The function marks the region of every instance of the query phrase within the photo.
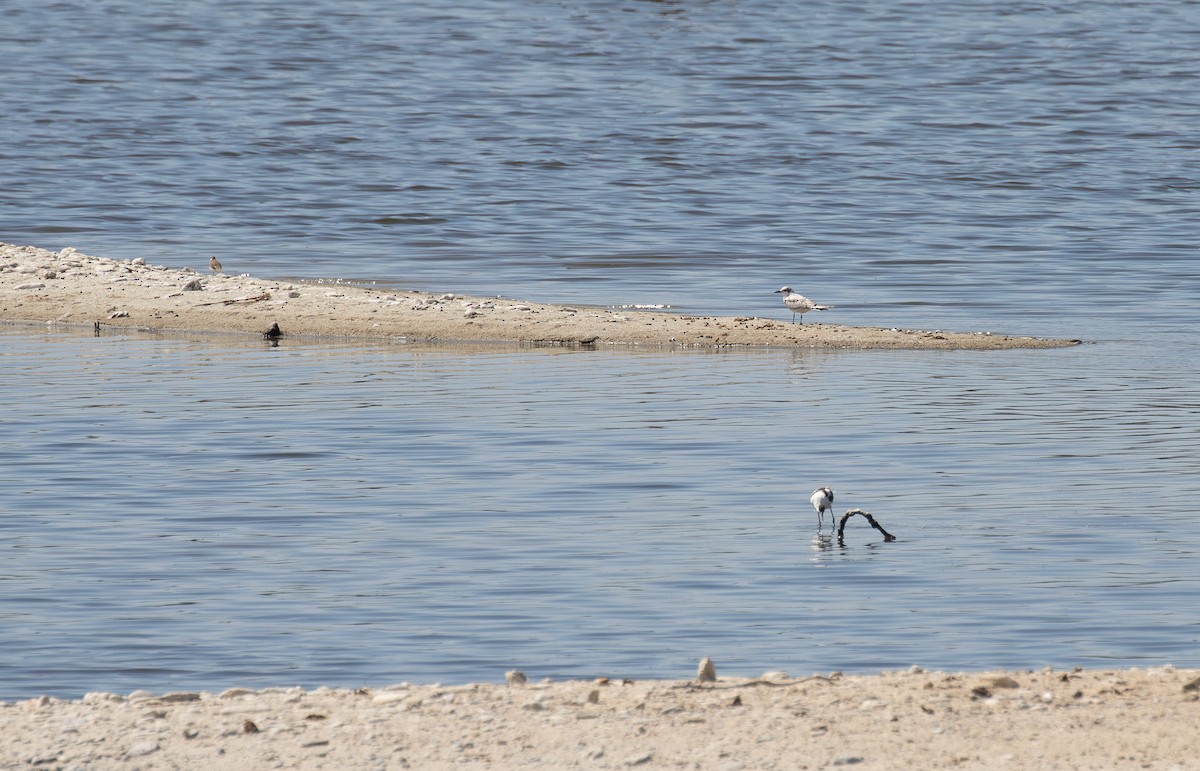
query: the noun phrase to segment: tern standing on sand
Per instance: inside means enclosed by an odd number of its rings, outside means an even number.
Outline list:
[[[825,511],[829,511],[831,515],[831,525],[832,523],[832,506],[834,499],[834,491],[829,487],[823,487],[814,491],[810,499],[811,502],[818,514],[819,520],[819,528],[823,526],[823,515]]]
[[[801,318],[800,323],[803,323],[803,314],[814,309],[820,311],[831,309],[835,306],[829,305],[818,305],[808,298],[795,293],[790,287],[785,286],[775,292],[783,295],[783,305],[793,312],[793,321],[795,324],[795,317],[798,313]]]
[[[223,273],[223,269],[221,264],[214,255],[210,259],[210,268],[213,273]]]

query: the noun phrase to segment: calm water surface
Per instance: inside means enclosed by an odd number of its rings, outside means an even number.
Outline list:
[[[1200,202],[1200,5],[1169,2],[960,3],[588,2],[94,2],[11,0],[0,11],[0,240],[201,269],[213,253],[233,272],[372,281],[399,286],[595,304],[666,303],[686,312],[789,317],[772,291],[785,283],[836,308],[823,321],[1077,337],[1090,344],[1066,351],[989,353],[563,351],[285,343],[275,350],[234,338],[102,337],[15,327],[0,333],[0,696],[153,688],[491,679],[517,665],[535,677],[687,675],[705,654],[725,673],[939,667],[1200,663],[1197,562],[1200,449]],[[807,493],[826,482],[901,537],[886,546],[860,522],[844,550],[815,543]]]
[[[766,669],[866,671],[917,664],[962,668],[1164,663],[1196,665],[1200,543],[1194,454],[1200,426],[1194,375],[1148,359],[1144,387],[1129,382],[1099,348],[993,354],[838,352],[647,353],[284,344],[278,348],[205,339],[99,338],[8,329],[0,338],[0,409],[6,418],[0,451],[2,669],[6,696],[128,689],[492,680],[516,665],[536,677],[685,676],[708,654],[728,673],[756,674]],[[837,486],[840,506],[872,510],[900,540],[887,545],[859,519],[851,520],[845,549],[819,540],[807,493],[827,480]]]
[[[906,326],[997,327],[1028,334],[1090,332],[1092,319],[1063,319],[1062,305],[1102,306],[1105,313],[1145,306],[1131,289],[1171,295],[1200,277],[1195,257],[1200,126],[1200,7],[1193,3],[1092,1],[1053,4],[894,2],[583,2],[189,1],[166,4],[12,0],[0,12],[7,34],[0,37],[0,172],[0,235],[12,241],[202,268],[217,253],[229,269],[257,275],[356,278],[424,288],[598,304],[669,303],[693,312],[766,314],[783,282],[853,311],[846,322]]]

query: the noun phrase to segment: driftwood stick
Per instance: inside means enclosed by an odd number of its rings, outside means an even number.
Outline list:
[[[811,676],[786,682],[776,682],[759,679],[743,683],[723,684],[702,684],[690,682],[671,686],[676,689],[695,690],[722,690],[764,686],[771,687],[788,687],[814,681],[835,682],[838,678],[819,675]]]
[[[860,509],[851,509],[841,516],[838,528],[838,539],[839,545],[844,545],[843,533],[847,520],[851,517],[857,514],[864,516],[873,527],[883,534],[886,542],[896,541],[896,537],[885,530],[875,519],[870,513]]]
[[[251,303],[271,299],[271,294],[268,292],[264,292],[258,295],[249,296],[203,303],[200,303],[193,307],[200,307],[221,304],[227,305],[237,303]]]

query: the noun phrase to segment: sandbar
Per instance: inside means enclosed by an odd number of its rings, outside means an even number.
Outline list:
[[[864,327],[752,317],[710,317],[668,312],[582,306],[373,287],[359,284],[263,279],[233,273],[211,273],[203,257],[200,270],[152,265],[140,258],[127,260],[87,255],[71,247],[55,252],[32,246],[0,244],[0,321],[73,325],[104,330],[128,328],[146,331],[261,334],[277,323],[283,336],[353,338],[437,342],[480,342],[583,346],[652,346],[682,348],[754,347],[863,349],[980,350],[1059,348],[1079,344],[1079,340],[1004,335],[987,332],[950,332]]]

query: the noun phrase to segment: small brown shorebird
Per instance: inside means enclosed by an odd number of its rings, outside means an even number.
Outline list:
[[[819,305],[808,298],[798,294],[794,293],[790,287],[785,286],[775,292],[783,295],[783,305],[793,312],[793,321],[795,324],[795,318],[798,313],[801,318],[800,323],[803,323],[803,314],[812,310],[824,311],[835,307],[830,305]]]
[[[209,265],[211,270],[215,273],[223,273],[223,269],[221,264],[215,256],[211,256]]]

